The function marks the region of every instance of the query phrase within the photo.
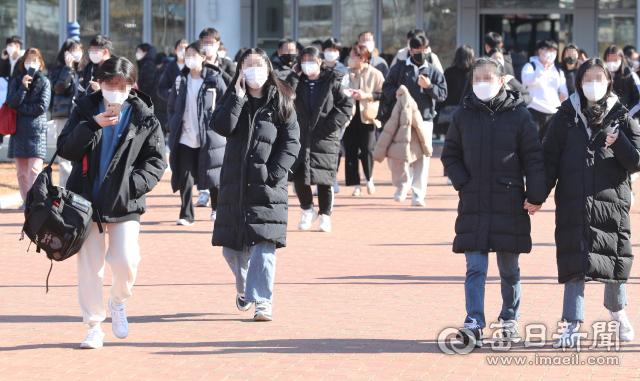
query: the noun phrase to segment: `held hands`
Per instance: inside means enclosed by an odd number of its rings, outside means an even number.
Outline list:
[[[94,81],[89,81],[90,84],[93,90],[96,91],[100,90],[101,88],[99,83]]]
[[[22,78],[22,83],[25,87],[29,87],[30,84],[33,78],[32,77],[28,75],[24,75],[23,80]]]
[[[112,115],[111,111],[106,111],[103,113],[101,113],[95,116],[94,119],[101,127],[106,127],[112,125],[116,125],[118,122],[118,117]]]
[[[526,199],[524,205],[524,209],[528,211],[529,215],[533,215],[538,211],[541,209],[542,205],[534,205],[529,203],[528,200],[529,199]]]
[[[431,85],[431,81],[430,78],[424,75],[420,74],[418,78],[418,85],[426,89],[427,88]]]
[[[245,82],[244,77],[244,73],[240,71],[237,81],[235,85],[235,91],[238,97],[242,98],[245,96],[246,92]]]

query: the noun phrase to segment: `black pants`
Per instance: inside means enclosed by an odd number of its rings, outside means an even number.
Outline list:
[[[179,143],[177,152],[178,158],[177,162],[178,166],[177,170],[179,178],[179,187],[181,202],[180,219],[184,219],[189,222],[194,222],[193,189],[194,184],[197,180],[198,167],[200,148],[192,148]],[[210,196],[211,206],[213,211],[217,211],[217,205],[218,187],[214,187],[210,189]]]
[[[358,158],[361,162],[365,176],[368,182],[372,176],[374,162],[373,157],[373,153],[376,143],[376,126],[373,124],[364,124],[360,122],[359,118],[353,118],[351,124],[346,128],[343,139],[345,151],[345,168],[346,186],[361,185]]]
[[[303,175],[302,176],[303,169],[299,168],[293,179],[293,181],[297,196],[301,205],[301,209],[306,210],[310,209],[314,207],[313,200],[313,193],[310,185],[305,185]],[[333,202],[334,197],[332,185],[317,185],[318,192],[319,214],[323,215],[331,216],[332,212]]]
[[[533,120],[536,124],[538,129],[539,136],[539,140],[542,141],[548,130],[551,121],[556,114],[551,114],[543,113],[533,109],[529,108],[529,110],[533,118]]]

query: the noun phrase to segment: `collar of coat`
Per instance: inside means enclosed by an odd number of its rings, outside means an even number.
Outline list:
[[[277,88],[274,86],[270,86],[267,91],[267,97],[266,101],[262,107],[265,107],[276,97],[277,93]],[[248,91],[244,96],[243,98],[245,101],[243,108],[247,109],[248,110],[250,109],[250,105],[248,101]]]
[[[141,124],[144,119],[153,114],[153,105],[149,96],[139,90],[135,90],[136,95],[129,94],[127,102],[131,104],[132,110],[130,120],[130,124],[137,126]],[[99,90],[87,96],[75,100],[75,103],[78,107],[80,111],[84,113],[88,118],[92,118],[99,113],[99,103],[103,101],[102,91]]]
[[[463,106],[477,112],[481,112],[489,114],[493,112],[500,113],[511,110],[515,110],[516,107],[525,107],[524,101],[520,93],[517,91],[508,90],[503,87],[503,89],[495,98],[491,100],[488,106],[487,102],[483,102],[472,92],[464,97]]]

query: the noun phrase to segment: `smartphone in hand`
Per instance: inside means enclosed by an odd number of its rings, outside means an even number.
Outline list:
[[[119,114],[123,106],[123,104],[121,104],[109,103],[108,105],[107,103],[106,110],[104,111],[110,112],[111,115],[116,117],[120,115]]]
[[[31,77],[33,78],[35,74],[36,70],[35,68],[29,68],[28,72],[27,74]]]

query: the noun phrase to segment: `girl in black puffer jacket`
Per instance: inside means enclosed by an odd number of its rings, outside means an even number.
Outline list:
[[[557,345],[572,347],[578,334],[578,325],[584,322],[584,293],[586,281],[604,282],[604,305],[610,312],[612,318],[620,323],[619,338],[624,341],[630,341],[633,337],[633,330],[626,316],[624,309],[627,303],[625,284],[629,279],[633,258],[629,209],[631,201],[629,174],[640,171],[640,129],[614,93],[614,79],[602,59],[595,58],[582,63],[576,77],[576,92],[563,102],[552,122],[543,143],[547,177],[547,189],[549,193],[555,186],[556,220],[556,240],[558,280],[565,285],[562,318],[568,323]]]
[[[201,43],[198,41],[186,47],[185,66],[175,80],[168,99],[169,129],[169,147],[171,151],[170,162],[172,170],[171,182],[173,191],[180,191],[181,203],[180,218],[177,222],[178,225],[194,225],[194,211],[192,199],[193,186],[195,180],[198,190],[210,190],[212,213],[210,219],[215,222],[216,218],[218,189],[220,185],[220,170],[222,166],[226,142],[225,138],[208,128],[216,103],[227,89],[221,75],[222,71],[215,66],[205,65],[206,53]]]
[[[612,45],[607,48],[603,54],[607,66],[613,77],[613,92],[617,95],[619,102],[629,110],[632,118],[640,108],[640,93],[635,77],[636,75],[628,65],[622,49],[616,45]]]
[[[53,67],[50,72],[49,77],[54,95],[53,100],[52,117],[54,121],[56,129],[56,136],[60,135],[70,115],[74,100],[77,96],[78,91],[79,75],[82,71],[86,63],[86,59],[83,55],[83,47],[81,42],[70,39],[67,39],[60,50]],[[72,168],[72,163],[66,159],[59,158],[59,186],[65,187],[67,180]]]
[[[160,180],[166,170],[164,139],[159,122],[153,113],[153,107],[149,96],[131,91],[137,75],[133,65],[124,58],[111,57],[102,64],[97,74],[101,89],[77,100],[68,122],[57,140],[58,155],[75,163],[67,183],[67,189],[75,193],[84,195],[92,204],[87,204],[80,201],[70,206],[78,208],[94,207],[94,223],[89,236],[77,256],[78,268],[78,295],[84,323],[91,325],[87,336],[81,348],[98,348],[102,346],[104,335],[99,324],[106,318],[102,297],[105,260],[110,264],[112,273],[111,298],[108,303],[112,319],[112,330],[115,336],[123,340],[128,334],[129,330],[124,303],[131,295],[140,259],[138,240],[140,229],[140,218],[146,208],[146,194],[152,190]],[[107,235],[102,233],[104,228],[107,232],[109,244],[107,250]]]
[[[11,81],[6,101],[7,105],[18,112],[16,123],[16,133],[11,136],[8,149],[8,157],[13,158],[16,164],[18,182],[22,199],[26,201],[26,194],[33,184],[37,176],[42,169],[42,165],[46,155],[47,128],[46,124],[47,120],[46,112],[49,106],[51,90],[50,81],[41,73],[45,68],[40,50],[30,47],[18,64],[22,73]],[[32,77],[28,75],[29,69],[36,69]],[[24,203],[20,208],[24,210]]]
[[[237,71],[226,92],[216,106],[210,126],[217,133],[227,138],[218,199],[218,214],[213,233],[212,245],[223,246],[223,254],[236,278],[236,305],[242,311],[246,311],[256,302],[255,321],[272,320],[273,287],[275,275],[276,249],[286,246],[288,209],[287,173],[296,159],[300,148],[298,123],[293,103],[296,94],[289,85],[278,79],[266,53],[260,49],[247,49],[240,58]]]
[[[296,108],[301,135],[301,149],[300,154],[292,169],[291,179],[294,183],[295,189],[302,208],[302,214],[298,229],[303,230],[309,229],[314,221],[320,216],[319,231],[329,232],[331,228],[330,218],[334,200],[333,187],[337,173],[340,148],[339,130],[349,119],[353,111],[354,100],[346,95],[342,84],[343,74],[337,71],[326,69],[319,52],[315,47],[307,47],[301,51],[299,58],[301,72],[297,90]],[[311,185],[317,185],[318,190],[319,212],[315,212]]]

